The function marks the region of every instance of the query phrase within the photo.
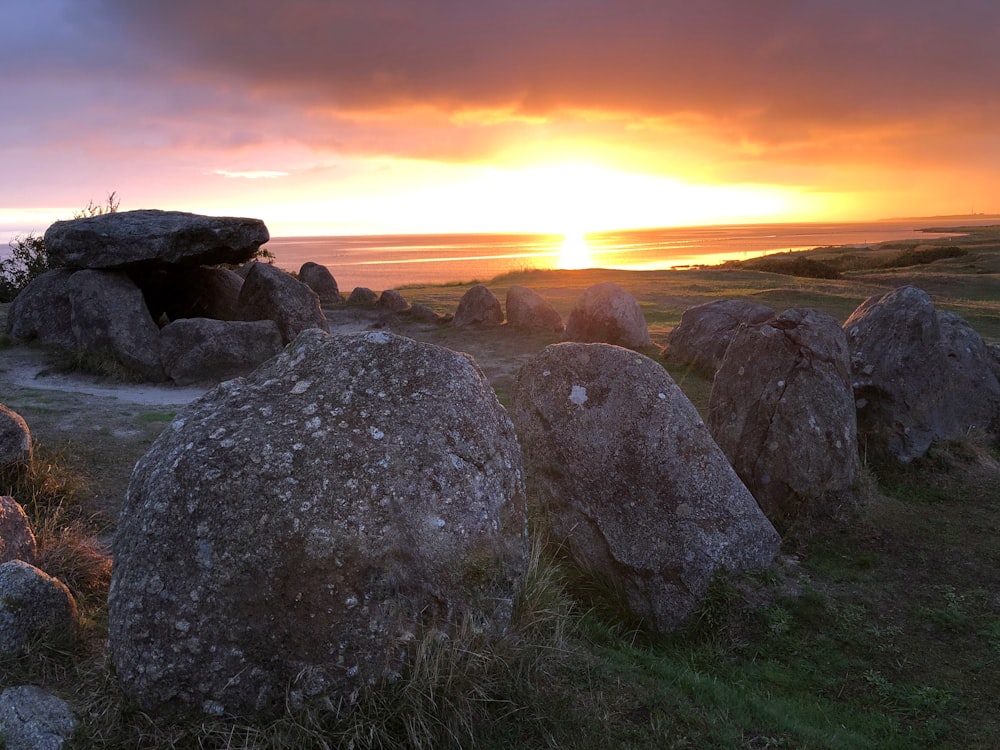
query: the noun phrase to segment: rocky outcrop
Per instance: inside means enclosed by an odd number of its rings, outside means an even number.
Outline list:
[[[339,291],[337,282],[327,267],[310,261],[303,264],[300,268],[298,276],[299,280],[315,292],[322,306],[334,306],[345,302]]]
[[[579,566],[623,592],[630,610],[657,633],[674,630],[696,609],[716,572],[767,568],[778,551],[780,539],[709,434],[694,407],[661,366],[649,358],[619,347],[600,344],[557,344],[548,347],[519,371],[514,386],[511,414],[522,446],[529,499],[538,504],[555,543],[562,544]]]
[[[502,325],[504,321],[504,315],[501,304],[495,295],[484,285],[478,284],[471,287],[461,298],[458,305],[451,324],[460,327],[468,326],[487,327],[494,327]]]
[[[271,320],[276,323],[285,345],[301,332],[309,328],[327,329],[327,319],[322,311],[318,296],[309,287],[272,265],[255,263],[243,283],[238,304],[239,317],[244,321]]]
[[[78,614],[75,601],[64,584],[30,564],[20,560],[11,560],[0,565],[0,656],[16,655],[25,652],[29,645],[40,639],[62,639],[71,636],[74,631]]]
[[[923,456],[934,441],[964,438],[975,430],[992,435],[1000,434],[1000,383],[997,370],[984,340],[963,320],[953,313],[937,311],[927,293],[915,287],[905,286],[884,295],[869,298],[843,323],[850,351],[854,393],[857,406],[859,437],[871,455],[906,463]]]
[[[0,469],[30,462],[33,450],[30,429],[21,415],[0,403]]]
[[[558,311],[539,294],[533,290],[519,285],[513,285],[508,290],[506,297],[506,308],[508,325],[519,330],[560,333],[564,330],[563,320]]]
[[[175,211],[139,210],[135,211],[113,212],[91,217],[55,222],[45,232],[44,241],[52,266],[86,269],[122,269],[140,266],[240,264],[250,260],[270,237],[266,227],[259,219],[205,216]]]
[[[485,634],[503,632],[509,625],[513,600],[527,562],[526,515],[520,453],[511,423],[479,369],[466,355],[381,332],[336,336],[309,329],[246,379],[224,382],[182,411],[135,467],[116,534],[109,606],[109,654],[124,691],[154,715],[178,712],[273,715],[306,696],[325,695],[336,705],[349,704],[360,689],[401,672],[414,645],[430,632],[446,633],[465,620]]]
[[[771,308],[747,301],[731,299],[714,301],[691,307],[683,313],[680,323],[670,333],[662,356],[668,364],[687,366],[707,377],[714,377],[736,332],[747,326],[763,323],[773,317],[775,313]]]
[[[131,370],[152,381],[165,380],[160,360],[159,341],[159,329],[151,317],[141,291],[124,272],[85,270],[73,274],[68,284],[71,313],[71,326],[77,350],[111,355]]]
[[[24,685],[6,688],[0,695],[0,738],[5,744],[6,750],[61,750],[69,742],[76,727],[76,721],[67,702],[34,686]]]
[[[31,281],[14,299],[8,312],[7,330],[14,338],[28,341],[35,340],[41,343],[54,345],[71,351],[75,349],[76,343],[71,327],[71,311],[69,299],[69,281],[74,272],[67,269],[57,269],[43,273]]]
[[[713,383],[707,422],[710,432],[770,520],[781,529],[802,514],[822,513],[831,505],[845,500],[858,478],[857,424],[846,339],[838,321],[823,312],[807,309],[792,309],[762,324],[744,324],[736,330]]]
[[[601,342],[631,348],[641,348],[652,344],[644,317],[638,302],[633,296],[613,282],[605,282],[588,288],[577,301],[567,320],[565,333],[568,340],[580,342]]]
[[[37,554],[37,543],[28,519],[23,509],[11,496],[0,496],[0,564],[13,560],[19,560],[33,564]]]
[[[281,351],[282,337],[276,323],[270,320],[239,322],[222,321],[204,318],[188,318],[175,321],[162,329],[160,335],[161,359],[166,376],[179,386],[205,382],[217,382],[250,373],[254,368]]]

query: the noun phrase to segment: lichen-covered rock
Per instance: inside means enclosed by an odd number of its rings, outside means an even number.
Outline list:
[[[690,366],[694,370],[708,377],[714,377],[736,332],[745,326],[763,323],[774,316],[774,311],[766,306],[742,300],[729,299],[713,301],[688,308],[683,314],[680,323],[670,333],[662,356],[669,364]]]
[[[327,330],[327,319],[322,311],[318,297],[314,291],[285,272],[269,264],[257,263],[252,264],[241,289],[238,305],[239,318],[246,321],[261,320],[272,320],[277,324],[284,344],[288,343],[304,330],[311,328]]]
[[[45,245],[52,265],[61,267],[99,269],[120,269],[148,265],[174,264],[191,266],[244,263],[252,258],[269,237],[266,226],[260,219],[205,216],[181,212],[150,209],[109,213],[91,217],[54,222],[44,234]]]
[[[78,615],[75,601],[66,586],[61,582],[28,563],[20,560],[11,560],[0,565],[0,655],[22,654],[35,639],[61,639],[70,636],[74,631]]]
[[[533,290],[519,285],[512,285],[508,290],[506,297],[506,307],[508,324],[514,328],[529,331],[561,332],[565,329],[562,318],[556,309],[539,294]]]
[[[33,449],[30,429],[21,415],[0,403],[0,469],[27,463],[31,460]]]
[[[162,363],[166,376],[180,386],[209,381],[217,382],[249,373],[256,367],[282,350],[282,339],[276,323],[270,320],[240,322],[215,320],[204,318],[184,318],[163,327],[160,334]]]
[[[14,299],[8,312],[7,331],[14,338],[24,340],[36,340],[41,343],[53,345],[72,351],[75,347],[76,341],[72,331],[68,284],[73,272],[65,268],[48,271],[34,278]]]
[[[317,295],[322,306],[332,306],[341,304],[344,300],[339,291],[338,285],[334,277],[327,267],[310,261],[303,264],[300,268],[298,276],[299,280],[313,290]]]
[[[972,430],[995,436],[1000,430],[1000,374],[983,340],[965,321],[953,313],[937,311],[927,293],[915,287],[907,285],[884,295],[870,297],[843,323],[850,351],[853,385],[857,406],[859,437],[871,455],[906,463],[923,456],[934,441],[965,438]]]
[[[33,564],[37,553],[37,543],[28,519],[23,509],[11,496],[0,496],[0,564],[12,560],[20,560]]]
[[[70,739],[76,728],[76,721],[68,704],[61,699],[35,686],[24,685],[6,688],[0,695],[0,735],[6,750],[61,750]]]
[[[461,327],[466,326],[493,327],[502,325],[504,321],[504,314],[499,300],[486,286],[478,284],[473,286],[464,294],[460,300],[452,321],[452,325]]]
[[[764,323],[745,325],[736,330],[714,381],[707,420],[710,432],[771,521],[780,527],[804,513],[823,513],[825,505],[844,501],[858,478],[857,424],[846,338],[839,323],[828,314],[808,309],[791,309]]]
[[[514,384],[511,414],[522,446],[529,498],[539,506],[557,544],[562,543],[578,565],[623,591],[630,609],[654,632],[670,632],[683,622],[699,604],[716,572],[767,568],[781,545],[778,535],[709,434],[696,410],[662,367],[647,357],[610,344],[552,344],[520,370]]]
[[[584,291],[576,303],[567,320],[565,333],[567,340],[581,342],[601,342],[635,349],[652,345],[644,317],[638,302],[631,294],[613,282],[605,282],[593,286]]]
[[[182,411],[135,467],[115,536],[114,571],[109,600],[109,650],[123,689],[149,712],[272,713],[283,711],[288,690],[292,699],[323,694],[336,704],[350,702],[360,688],[400,672],[414,643],[430,630],[445,633],[465,618],[486,633],[502,633],[509,625],[513,600],[527,562],[526,516],[520,454],[512,425],[480,371],[468,356],[382,332],[336,336],[309,329],[246,379],[225,382]]]
[[[149,380],[162,381],[164,376],[160,362],[159,329],[150,315],[141,291],[124,272],[85,270],[73,274],[68,283],[71,312],[71,326],[78,351],[111,355],[128,368]]]

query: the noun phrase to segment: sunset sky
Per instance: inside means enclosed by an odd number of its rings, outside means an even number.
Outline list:
[[[274,235],[471,231],[572,231],[722,222],[851,219],[1000,211],[1000,3],[992,0],[505,0],[3,0],[0,12],[0,240],[45,226],[116,190],[123,209],[158,208],[262,218]]]

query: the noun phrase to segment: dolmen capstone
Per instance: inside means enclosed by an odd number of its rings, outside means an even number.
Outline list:
[[[499,300],[487,287],[478,283],[465,292],[460,300],[452,321],[452,325],[458,327],[472,326],[485,328],[501,326],[504,322],[504,313]]]
[[[184,713],[275,715],[316,695],[347,706],[365,686],[400,675],[413,648],[425,637],[445,637],[463,623],[487,635],[506,631],[527,561],[526,510],[520,451],[511,422],[478,367],[468,356],[380,331],[336,336],[311,328],[247,378],[225,381],[181,412],[134,468],[115,538],[113,576],[109,597],[109,653],[123,690],[153,715]]]
[[[668,364],[689,366],[693,370],[709,378],[714,377],[736,332],[745,326],[763,323],[774,316],[775,311],[766,306],[744,300],[729,299],[713,301],[688,308],[682,315],[680,322],[668,335],[667,343],[662,353],[663,358]]]
[[[511,413],[523,450],[528,495],[546,521],[554,545],[562,545],[578,566],[624,593],[629,610],[653,632],[664,633],[677,629],[697,608],[716,572],[767,568],[781,546],[779,536],[718,448],[694,407],[662,366],[649,358],[623,348],[602,344],[563,343],[551,345],[521,368],[515,380]]]
[[[783,531],[796,519],[829,513],[850,500],[850,492],[856,483],[860,466],[857,444],[857,424],[846,337],[837,320],[813,309],[791,309],[763,323],[745,324],[736,329],[713,382],[707,422],[711,434],[773,524]]]
[[[636,298],[614,282],[604,282],[586,289],[577,301],[567,320],[565,332],[567,340],[588,343],[606,343],[634,349],[645,347],[652,344],[641,308]]]
[[[850,350],[853,387],[857,406],[859,438],[871,456],[906,464],[923,456],[934,442],[964,438],[974,431],[994,437],[1000,434],[1000,369],[980,336],[959,315],[936,310],[927,292],[913,286],[904,286],[880,296],[872,296],[859,306],[843,325]]]
[[[8,315],[8,332],[17,339],[36,340],[80,354],[112,358],[145,380],[166,380],[178,372],[186,383],[242,375],[280,350],[280,346],[264,346],[276,340],[286,343],[307,325],[327,327],[310,288],[268,265],[248,264],[270,235],[259,219],[203,216],[175,211],[142,210],[110,213],[55,223],[44,233],[45,247],[55,268],[37,277],[15,298]],[[187,350],[175,334],[165,359],[161,329],[179,320],[208,320],[225,322],[211,325],[219,360],[202,370],[198,364],[208,362],[202,350]],[[245,345],[249,329],[241,321],[265,321],[269,330],[254,349]],[[217,264],[248,265],[249,287],[240,275]]]
[[[506,296],[506,312],[508,325],[517,330],[562,333],[565,327],[561,316],[557,310],[536,291],[520,285],[512,285],[508,290]]]

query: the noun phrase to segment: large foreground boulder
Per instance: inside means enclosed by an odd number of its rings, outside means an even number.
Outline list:
[[[513,601],[527,562],[526,513],[519,449],[512,426],[481,372],[467,356],[382,332],[336,336],[308,329],[280,354],[245,379],[223,383],[181,412],[134,468],[115,539],[115,564],[109,599],[109,650],[122,686],[144,709],[156,713],[194,712],[272,715],[283,711],[287,701],[323,694],[335,704],[348,704],[364,686],[400,673],[414,644],[430,631],[445,635],[463,620],[482,632],[501,633],[509,626]]]
[[[32,440],[29,427],[21,415],[0,403],[0,469],[23,464],[31,460],[33,450]]]
[[[508,324],[514,328],[527,331],[554,332],[558,333],[564,331],[564,324],[561,316],[555,308],[539,294],[533,290],[519,285],[512,285],[508,290],[506,297],[506,310]]]
[[[162,363],[166,376],[179,386],[209,381],[215,382],[250,373],[254,368],[281,351],[282,338],[276,323],[270,320],[254,321],[223,321],[204,318],[186,318],[171,323],[162,329],[160,335]]]
[[[566,325],[566,339],[579,342],[601,342],[635,349],[644,347],[652,344],[644,317],[638,302],[631,294],[613,282],[605,282],[593,286],[584,291],[576,303],[568,318]]]
[[[822,514],[827,506],[846,499],[858,476],[857,424],[846,338],[839,323],[829,315],[812,309],[792,309],[762,324],[745,325],[736,330],[713,384],[707,421],[710,432],[771,521],[780,528],[803,513]]]
[[[318,297],[314,291],[288,274],[272,265],[263,263],[252,264],[241,289],[238,305],[239,318],[246,321],[261,320],[272,320],[277,324],[284,344],[288,343],[304,330],[311,328],[327,330],[327,319],[322,311]]]
[[[461,298],[455,312],[452,325],[460,327],[466,326],[493,327],[502,325],[504,321],[504,314],[499,299],[484,285],[478,284],[471,287]]]
[[[844,324],[849,346],[860,437],[871,455],[906,463],[923,456],[933,442],[961,438],[976,430],[994,436],[1000,433],[1000,383],[995,362],[981,337],[957,314],[936,310],[928,294],[914,286],[905,286],[884,295],[868,298]]]
[[[34,563],[37,552],[36,540],[28,518],[23,509],[11,496],[0,496],[0,564],[13,560],[21,560],[28,563]]]
[[[111,356],[131,370],[149,380],[164,381],[159,348],[159,329],[150,314],[141,291],[124,272],[85,270],[73,274],[68,283],[71,312],[71,327],[78,351]]]
[[[772,318],[775,313],[771,308],[748,301],[731,299],[713,301],[688,308],[683,314],[680,323],[669,334],[662,358],[670,364],[690,366],[693,370],[707,377],[713,377],[721,364],[731,341],[738,330],[747,326],[760,324]]]
[[[160,265],[169,264],[190,266],[244,263],[252,258],[269,237],[268,229],[260,219],[204,216],[177,211],[138,210],[110,213],[91,217],[55,222],[46,230],[44,238],[51,264],[59,267],[101,269],[120,269],[146,265]]]
[[[529,496],[540,507],[556,544],[563,544],[577,564],[623,592],[630,610],[656,632],[670,632],[696,609],[716,572],[767,568],[778,551],[780,539],[709,434],[696,410],[662,367],[649,358],[618,347],[599,344],[558,344],[550,346],[521,369],[514,384],[512,416],[522,445]]]
[[[78,613],[75,600],[65,585],[27,562],[18,559],[0,564],[0,657],[24,653],[33,644],[45,639],[62,640],[71,636],[75,629]]]

